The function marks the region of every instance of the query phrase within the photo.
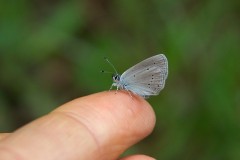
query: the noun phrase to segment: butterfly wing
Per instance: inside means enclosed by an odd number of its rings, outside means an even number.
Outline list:
[[[168,63],[167,59],[164,54],[160,54],[146,59],[130,68],[121,75],[120,80],[122,88],[130,91],[143,97],[148,97],[152,95],[158,95],[160,91],[164,88],[165,84],[165,80],[167,79],[168,73]]]

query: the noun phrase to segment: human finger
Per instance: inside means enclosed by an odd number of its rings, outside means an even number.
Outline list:
[[[24,159],[28,160],[33,159],[37,160],[48,159],[48,160],[55,159],[63,160],[68,159],[115,159],[127,148],[150,134],[155,124],[155,118],[154,113],[150,105],[146,101],[139,97],[135,96],[131,97],[125,92],[119,91],[117,95],[112,92],[103,92],[80,98],[77,99],[63,105],[44,117],[38,119],[13,133],[2,140],[0,144],[0,160],[2,156]]]

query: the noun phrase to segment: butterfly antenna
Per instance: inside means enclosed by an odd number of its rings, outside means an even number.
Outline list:
[[[113,74],[113,72],[106,71],[104,70],[99,71],[102,73],[108,73]]]
[[[118,73],[116,69],[112,63],[106,58],[108,57],[104,57],[105,60],[111,65],[114,70],[117,75]]]

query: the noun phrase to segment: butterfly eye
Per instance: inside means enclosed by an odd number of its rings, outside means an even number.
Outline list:
[[[115,76],[115,80],[120,81],[120,77],[121,76],[117,75]]]
[[[120,75],[116,74],[118,75],[113,75],[112,77],[114,81],[120,81]]]

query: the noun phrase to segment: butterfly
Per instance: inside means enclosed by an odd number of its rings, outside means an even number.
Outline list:
[[[114,69],[116,73],[112,75],[113,83],[110,88],[111,90],[113,86],[116,86],[118,91],[119,88],[131,92],[144,98],[149,98],[147,97],[158,95],[165,85],[165,82],[168,76],[168,61],[165,55],[163,54],[160,54],[153,56],[144,60],[140,62],[128,69],[122,74],[120,75],[112,64],[108,59],[106,59]]]

